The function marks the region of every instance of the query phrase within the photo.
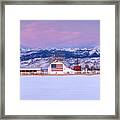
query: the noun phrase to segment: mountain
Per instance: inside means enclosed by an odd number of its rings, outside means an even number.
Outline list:
[[[65,48],[59,49],[55,48],[47,49],[40,49],[36,48],[38,49],[25,48],[21,48],[20,51],[21,54],[19,55],[21,55],[20,58],[21,61],[25,61],[30,59],[39,58],[44,58],[57,57],[61,57],[66,59],[71,58],[87,58],[100,57],[100,52],[99,48],[93,48],[89,49],[85,48],[84,49],[76,48]]]
[[[100,69],[100,49],[96,47],[97,48],[89,48],[91,49],[83,48],[85,49],[77,48],[64,48],[60,49],[56,48],[46,49],[42,49],[36,48],[38,49],[26,48],[21,48],[20,51],[20,67],[23,68],[38,68],[47,69],[52,59],[55,59],[53,58],[58,57],[62,58],[64,63],[67,63],[67,66],[71,67],[71,68],[77,64],[80,64],[83,70],[86,64],[90,66],[88,67],[93,67],[97,69]]]

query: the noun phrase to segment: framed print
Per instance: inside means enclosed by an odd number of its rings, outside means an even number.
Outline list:
[[[119,73],[118,65],[119,51],[119,1],[14,1],[5,1],[0,4],[2,9],[1,16],[2,23],[1,32],[1,81],[1,118],[6,119],[61,119],[101,119],[119,119],[119,99],[118,95]]]

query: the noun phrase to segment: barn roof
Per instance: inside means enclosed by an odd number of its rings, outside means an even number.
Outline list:
[[[52,61],[51,60],[50,64],[60,62],[64,64],[65,66],[69,67],[70,66],[68,62],[64,60],[56,60],[56,59]]]

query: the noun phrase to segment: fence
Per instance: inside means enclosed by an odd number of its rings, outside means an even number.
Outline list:
[[[35,75],[40,76],[53,76],[57,75],[55,76],[59,75],[63,75],[61,76],[68,75],[95,75],[100,74],[100,70],[88,71],[75,71],[75,73],[73,74],[68,73],[58,74],[48,74],[48,72],[47,71],[35,70],[20,70],[20,75],[23,76],[37,76]]]

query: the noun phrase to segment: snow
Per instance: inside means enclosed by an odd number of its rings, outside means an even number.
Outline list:
[[[59,54],[59,50],[63,52],[65,55],[66,51],[70,54],[70,53],[75,55],[78,56],[78,60],[77,61],[76,57],[71,57],[73,56],[66,58],[64,57],[67,55],[63,56],[62,56],[64,60],[64,63],[68,64],[66,65],[70,67],[71,67],[77,64],[81,65],[82,69],[84,69],[85,64],[89,65],[89,67],[94,66],[94,68],[100,69],[100,51],[98,47],[94,47],[96,48],[87,49],[87,48],[80,49],[82,48],[53,48],[45,49],[46,51],[47,49],[48,54],[52,55],[48,57],[49,56],[44,57],[40,56],[38,58],[37,54],[41,54],[42,55],[44,51],[44,49],[36,48],[37,49],[28,49],[30,48],[22,49],[21,47],[21,57],[25,58],[26,56],[29,58],[27,59],[22,59],[20,62],[20,67],[23,68],[38,68],[43,67],[41,68],[45,69],[49,66],[50,62],[50,59],[54,57],[57,51]],[[35,56],[33,55],[37,56],[34,58],[29,57],[27,56],[32,56],[32,55]],[[43,51],[39,53],[39,50]],[[91,56],[94,55],[94,57]],[[52,53],[51,51],[52,49]],[[33,54],[34,52],[34,55]]]
[[[100,54],[100,50],[96,48],[95,48],[89,52],[90,56],[95,53],[99,55]]]
[[[20,96],[21,100],[99,100],[100,98],[100,79],[99,75],[86,76],[84,75],[71,75],[69,76],[21,76],[20,81]]]
[[[42,67],[43,69],[48,67],[50,63],[50,62],[49,58],[33,58],[35,59],[31,59],[26,61],[21,61],[20,67],[23,68],[38,68]],[[85,65],[86,64],[90,66],[88,67],[94,66],[96,69],[96,66],[101,66],[100,65],[100,58],[99,57],[95,58],[96,57],[92,58],[78,58],[78,62],[83,69]],[[67,66],[72,66],[76,65],[76,63],[77,59],[75,58],[70,58],[63,61],[63,63]],[[99,68],[101,67],[97,67]]]

